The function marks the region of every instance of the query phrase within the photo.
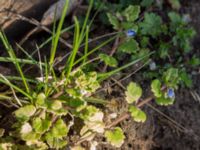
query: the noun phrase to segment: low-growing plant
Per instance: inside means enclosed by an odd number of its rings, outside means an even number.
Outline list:
[[[187,14],[179,14],[178,11],[180,8],[180,3],[178,0],[174,1],[169,0],[169,1],[159,3],[155,1],[131,1],[127,0],[126,2],[122,1],[115,3],[97,1],[95,2],[96,6],[100,5],[102,10],[101,15],[106,16],[101,22],[108,26],[109,21],[114,30],[120,31],[124,31],[126,34],[119,39],[118,43],[118,47],[114,56],[118,61],[123,61],[125,57],[131,58],[128,60],[133,60],[144,55],[149,53],[153,50],[155,54],[150,56],[151,62],[149,65],[149,69],[145,68],[145,70],[143,73],[143,78],[148,79],[161,78],[162,74],[167,70],[174,67],[179,69],[179,74],[182,82],[185,86],[190,87],[192,86],[192,81],[185,66],[192,65],[191,60],[185,61],[188,55],[192,49],[192,47],[190,43],[192,38],[195,36],[195,30],[188,24],[190,19]],[[194,61],[198,64],[199,59],[193,54]],[[167,6],[169,2],[170,6]],[[165,13],[161,12],[165,11]]]
[[[52,47],[49,59],[41,60],[38,61],[28,54],[28,59],[22,59],[18,58],[3,32],[0,33],[0,37],[8,53],[9,57],[1,57],[0,61],[9,62],[13,62],[20,76],[5,76],[0,73],[0,83],[7,85],[11,89],[6,92],[0,93],[0,100],[5,104],[10,103],[14,107],[13,114],[16,119],[12,125],[12,130],[0,128],[0,149],[6,150],[11,149],[63,149],[67,146],[74,150],[83,149],[80,143],[87,141],[92,142],[96,134],[103,135],[110,144],[116,147],[121,147],[125,140],[124,132],[122,128],[115,126],[120,122],[127,118],[132,117],[135,122],[145,122],[148,116],[142,109],[142,106],[153,100],[159,105],[165,106],[173,104],[175,99],[175,91],[183,81],[189,88],[191,86],[191,82],[187,74],[186,64],[199,65],[199,59],[194,56],[190,62],[184,62],[184,58],[191,48],[190,44],[190,40],[194,35],[194,30],[188,26],[187,21],[176,12],[169,12],[167,21],[164,22],[161,16],[154,12],[149,13],[148,7],[156,7],[153,1],[145,1],[134,3],[130,0],[122,1],[118,4],[112,4],[114,12],[107,11],[106,13],[100,15],[107,15],[109,21],[117,33],[91,50],[89,50],[89,30],[92,24],[89,21],[89,15],[94,5],[94,9],[97,5],[104,6],[97,9],[99,10],[107,10],[110,5],[104,5],[100,0],[96,1],[90,0],[88,11],[82,26],[80,26],[79,20],[75,17],[73,48],[70,54],[66,60],[66,63],[59,74],[56,73],[55,61],[58,42],[62,30],[63,23],[67,9],[67,0],[62,17],[57,28],[52,36]],[[101,83],[113,75],[129,67],[139,63],[145,64],[150,63],[150,71],[147,67],[142,73],[145,80],[150,80],[150,87],[152,95],[143,100],[141,98],[144,93],[138,82],[130,82],[126,88],[124,99],[128,106],[123,115],[115,118],[111,123],[107,123],[105,113],[103,106],[111,106],[113,101],[105,100],[94,95],[101,86]],[[36,65],[41,70],[41,77],[31,79],[23,73],[22,64]],[[116,53],[110,54],[99,52],[97,57],[91,60],[89,57],[96,52],[114,40],[118,44],[113,47]],[[102,62],[112,70],[107,73],[106,69],[102,72],[94,70],[90,70],[86,67],[95,61]],[[177,9],[180,7],[178,1],[174,2],[170,1],[173,8]],[[84,44],[84,52],[77,58],[78,51]],[[125,56],[129,57],[123,64],[125,65],[119,65]]]

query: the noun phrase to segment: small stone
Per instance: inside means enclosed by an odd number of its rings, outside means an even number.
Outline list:
[[[151,71],[156,70],[157,67],[155,62],[153,60],[149,65],[150,70],[153,70]]]

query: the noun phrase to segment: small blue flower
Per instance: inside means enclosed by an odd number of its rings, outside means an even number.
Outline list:
[[[133,29],[129,29],[129,31],[128,29],[126,33],[127,37],[133,37],[137,34],[136,33]]]
[[[169,88],[167,91],[167,96],[170,98],[175,98],[175,93],[173,88]]]

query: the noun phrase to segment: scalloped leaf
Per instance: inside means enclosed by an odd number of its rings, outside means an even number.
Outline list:
[[[120,52],[124,52],[129,54],[134,53],[136,53],[139,49],[139,45],[137,41],[133,39],[130,39],[126,41],[121,44],[118,49]]]
[[[99,56],[102,61],[106,63],[105,64],[111,67],[117,67],[118,63],[116,59],[114,57],[104,54],[100,54]]]
[[[145,122],[147,118],[146,113],[141,110],[138,108],[134,106],[130,106],[129,111],[130,112],[132,117],[133,117],[134,121],[139,122]]]
[[[161,82],[157,79],[156,79],[152,81],[151,86],[151,90],[154,94],[156,97],[161,97],[162,95],[161,86]]]
[[[117,17],[110,13],[107,13],[107,18],[108,16],[109,21],[113,26],[113,28],[117,30],[118,29],[119,29],[120,24]]]
[[[127,88],[127,91],[125,92],[126,98],[126,100],[129,104],[134,102],[138,100],[142,95],[142,91],[141,87],[137,84],[133,82],[130,82]]]
[[[140,11],[140,6],[137,6],[129,5],[129,7],[127,7],[123,13],[123,14],[126,18],[126,20],[132,22],[136,20],[137,19],[138,19]]]
[[[163,96],[159,98],[155,98],[157,99],[155,100],[158,105],[165,106],[172,105],[174,103],[175,99],[166,98]]]
[[[50,148],[60,149],[67,145],[67,143],[68,143],[66,139],[55,138],[52,134],[53,133],[47,133],[45,136],[45,138]]]
[[[110,130],[105,132],[105,136],[108,142],[112,145],[119,148],[120,146],[121,148],[121,146],[124,142],[125,137],[123,132],[121,128],[117,127],[113,130]]]
[[[62,119],[58,119],[51,130],[52,136],[56,138],[61,138],[67,136],[68,130],[68,128],[64,121]]]
[[[35,129],[36,133],[40,133],[41,134],[49,130],[49,129],[51,125],[51,121],[47,119],[43,120],[40,118],[38,117],[34,119],[33,122],[33,128]]]
[[[28,119],[32,116],[33,116],[36,111],[36,110],[35,106],[31,105],[27,105],[25,106],[20,108],[14,112],[16,117],[19,119],[27,120]]]
[[[45,101],[46,97],[44,93],[40,93],[40,95],[39,93],[36,100],[36,104],[39,106],[43,106],[45,103]]]

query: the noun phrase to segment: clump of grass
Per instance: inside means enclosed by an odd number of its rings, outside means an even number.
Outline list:
[[[91,50],[89,50],[89,32],[91,21],[88,26],[90,12],[91,12],[93,1],[91,0],[88,11],[86,15],[85,20],[82,27],[80,27],[80,23],[76,17],[74,17],[75,24],[74,25],[74,38],[72,51],[68,57],[65,65],[61,71],[61,76],[58,76],[55,72],[55,61],[57,48],[62,29],[63,24],[68,5],[68,1],[66,1],[62,16],[59,22],[57,29],[55,27],[52,37],[52,47],[50,53],[50,58],[43,62],[40,57],[39,62],[32,57],[33,54],[29,54],[21,48],[23,52],[28,56],[25,60],[17,57],[12,47],[9,43],[4,33],[0,31],[0,37],[9,56],[0,58],[0,61],[9,63],[12,62],[21,76],[5,76],[0,73],[0,82],[10,87],[11,92],[2,93],[0,97],[2,102],[6,104],[9,100],[10,104],[18,108],[13,112],[17,120],[16,124],[14,128],[16,133],[9,137],[3,134],[5,129],[1,129],[1,136],[3,140],[0,141],[0,146],[8,148],[38,148],[43,149],[54,148],[58,149],[67,145],[68,132],[75,123],[74,118],[80,118],[85,124],[80,134],[82,139],[87,134],[91,135],[95,133],[104,131],[105,125],[102,117],[95,121],[90,120],[92,116],[99,114],[103,115],[103,112],[94,105],[93,104],[99,103],[105,105],[110,102],[89,96],[94,93],[100,86],[100,82],[106,79],[112,75],[142,60],[143,58],[139,59],[112,71],[102,74],[100,74],[94,71],[87,72],[81,71],[86,64],[89,64],[88,57],[97,51],[102,47],[111,42],[121,34],[117,34],[110,38]],[[42,75],[35,80],[26,76],[23,72],[22,68],[24,64],[35,65],[40,69]],[[78,58],[77,53],[82,45],[84,45],[84,54]],[[90,124],[96,124],[102,128],[98,131],[97,127],[90,127]],[[13,140],[17,138],[17,141],[25,141],[27,145],[23,145]],[[41,47],[48,43],[51,40],[49,39],[39,47]],[[66,122],[65,118],[70,116],[72,118]],[[71,27],[65,29],[70,29]]]

